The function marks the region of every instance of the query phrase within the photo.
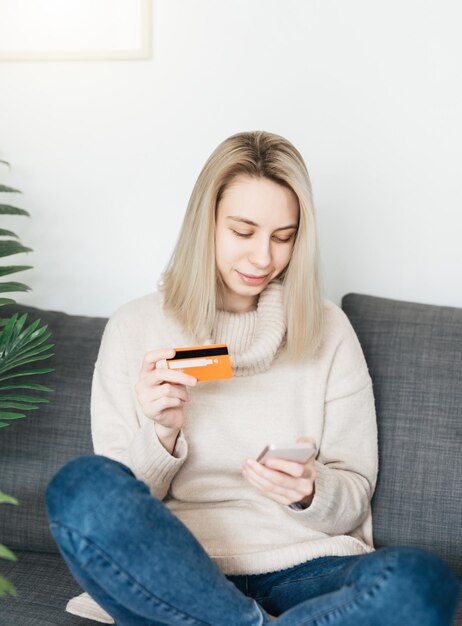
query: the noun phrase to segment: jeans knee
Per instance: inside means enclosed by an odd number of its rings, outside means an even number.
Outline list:
[[[407,596],[410,602],[414,602],[418,611],[422,611],[429,615],[435,615],[435,624],[450,624],[457,605],[459,594],[459,583],[457,578],[446,563],[439,557],[428,550],[406,546],[397,546],[384,549],[386,550],[384,563],[391,567],[394,584],[402,596]]]
[[[397,573],[399,578],[413,582],[417,585],[429,584],[425,581],[439,580],[448,582],[457,581],[456,577],[452,572],[446,563],[439,557],[428,550],[409,546],[396,546],[388,549],[388,554],[385,560],[396,564]]]
[[[110,474],[115,469],[124,469],[130,471],[126,466],[105,456],[104,455],[81,455],[68,461],[53,475],[46,488],[44,496],[46,509],[49,521],[66,523],[62,516],[75,518],[76,513],[84,510],[86,501],[90,500],[97,501],[105,480],[105,475]]]

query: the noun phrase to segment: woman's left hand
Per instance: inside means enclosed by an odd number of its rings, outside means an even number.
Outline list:
[[[254,486],[265,495],[283,505],[289,505],[296,502],[300,502],[306,506],[310,505],[315,493],[315,481],[316,477],[315,460],[315,454],[305,464],[279,459],[270,459],[263,464],[251,459],[245,459],[242,464],[242,472],[245,478]],[[297,438],[297,443],[311,443],[316,445],[315,439],[307,436]]]

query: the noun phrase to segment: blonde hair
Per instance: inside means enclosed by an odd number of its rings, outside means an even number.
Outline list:
[[[192,336],[199,346],[210,335],[223,285],[215,260],[215,227],[217,206],[222,196],[235,177],[241,175],[257,178],[265,177],[292,190],[299,202],[299,222],[291,257],[287,266],[276,278],[282,280],[284,305],[287,324],[286,351],[289,358],[296,360],[314,357],[321,343],[324,318],[324,310],[321,286],[319,252],[311,185],[307,169],[302,156],[290,142],[279,135],[262,131],[238,132],[222,142],[208,158],[194,186],[179,235],[172,255],[157,284],[163,295],[165,313],[173,315],[185,331]]]

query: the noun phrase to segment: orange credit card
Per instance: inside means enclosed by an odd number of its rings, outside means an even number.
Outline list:
[[[199,381],[207,381],[232,378],[232,371],[227,344],[215,344],[209,345],[175,348],[176,353],[174,357],[170,359],[165,359],[167,369],[174,369],[182,371],[194,377]]]

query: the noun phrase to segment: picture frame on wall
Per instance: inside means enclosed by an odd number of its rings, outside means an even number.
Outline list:
[[[30,61],[148,59],[152,57],[152,0],[0,0],[0,61]]]

